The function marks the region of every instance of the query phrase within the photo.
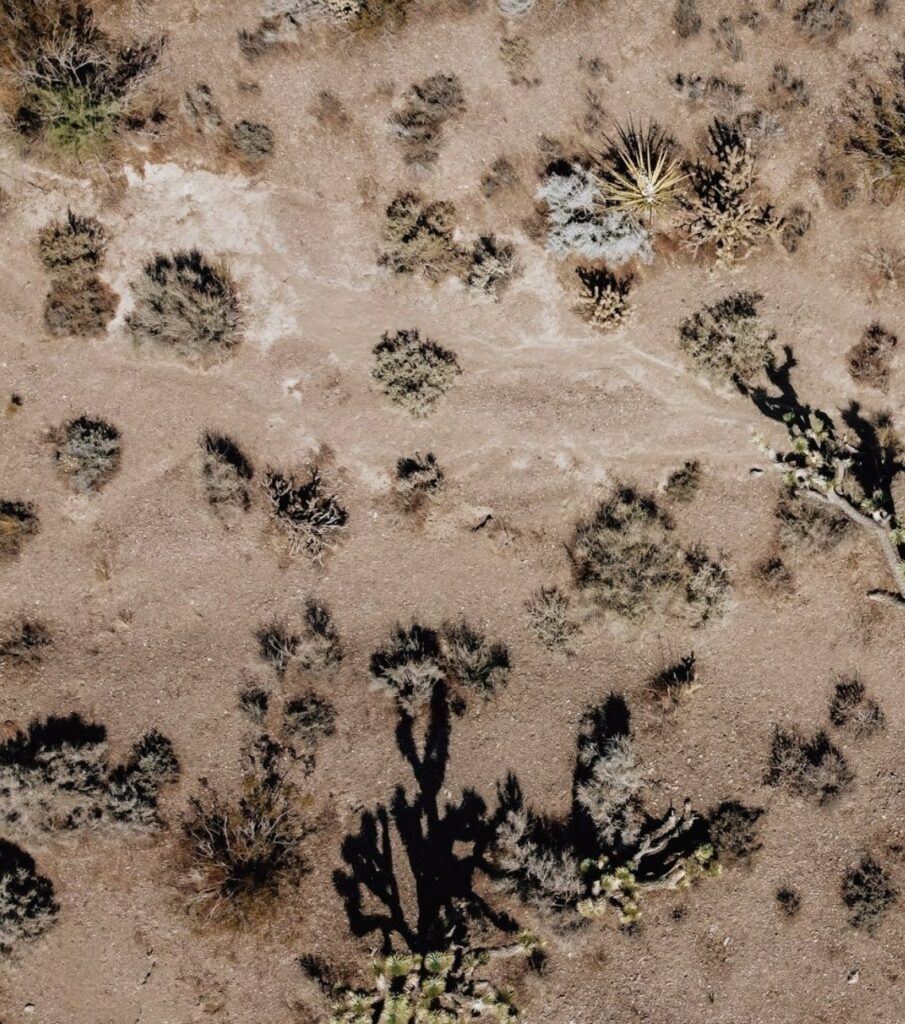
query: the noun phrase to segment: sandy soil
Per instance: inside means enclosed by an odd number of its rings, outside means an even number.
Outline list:
[[[729,795],[764,808],[761,849],[750,862],[675,898],[653,899],[637,934],[603,921],[564,935],[547,928],[548,971],[524,982],[519,1004],[528,1023],[896,1024],[905,1019],[905,927],[900,906],[871,935],[848,926],[838,892],[842,870],[862,852],[901,838],[905,810],[902,610],[864,599],[886,572],[878,550],[856,533],[828,556],[789,556],[795,590],[788,596],[765,595],[750,570],[774,543],[776,479],[749,472],[761,462],[749,434],[765,425],[749,402],[690,373],[676,347],[676,325],[690,312],[737,287],[764,293],[763,316],[796,351],[801,392],[834,410],[851,398],[902,413],[905,369],[896,367],[887,396],[854,385],[844,355],[872,319],[905,335],[901,291],[873,287],[862,258],[870,245],[905,246],[901,204],[831,206],[813,174],[830,106],[852,59],[902,43],[905,13],[898,1],[881,21],[858,2],[856,28],[829,47],[806,42],[772,9],[761,31],[742,30],[746,57],[735,63],[704,33],[685,43],[672,33],[669,3],[631,0],[507,24],[491,10],[414,16],[403,30],[349,42],[317,33],[252,65],[237,50],[235,30],[256,23],[256,2],[163,0],[107,9],[116,30],[169,38],[153,87],[172,100],[173,124],[157,141],[132,140],[109,165],[64,171],[6,149],[1,172],[12,206],[0,222],[0,386],[23,397],[21,410],[0,422],[0,496],[36,502],[42,530],[0,573],[0,612],[45,620],[56,639],[37,670],[1,664],[0,716],[8,728],[72,709],[106,724],[115,756],[152,726],[172,737],[183,771],[162,802],[169,829],[148,837],[50,837],[28,844],[61,903],[57,925],[0,969],[0,1020],[54,1024],[306,1021],[324,1013],[296,958],[307,951],[358,963],[370,946],[351,937],[330,878],[359,809],[386,798],[407,773],[392,741],[393,705],[370,687],[366,662],[396,620],[438,622],[464,615],[510,645],[513,673],[499,697],[455,721],[448,792],[472,785],[492,801],[496,782],[514,770],[534,806],[559,814],[568,804],[577,723],[585,707],[617,688],[633,706],[638,747],[660,805],[688,796],[703,807]],[[781,209],[800,202],[813,212],[813,227],[795,255],[769,246],[735,268],[717,268],[661,241],[653,264],[640,268],[631,322],[601,337],[572,312],[566,271],[529,234],[543,136],[578,146],[588,88],[610,116],[658,117],[684,145],[695,146],[714,110],[679,98],[667,79],[677,71],[726,74],[759,100],[780,57],[807,79],[812,100],[762,145],[761,188]],[[312,794],[323,824],[307,848],[312,871],[267,917],[242,931],[194,927],[182,911],[172,875],[180,816],[200,777],[231,785],[252,728],[236,706],[242,681],[261,671],[252,630],[266,619],[295,612],[308,596],[329,604],[347,652],[329,691],[339,718],[303,787]],[[733,577],[726,614],[696,631],[663,619],[640,628],[601,616],[587,622],[571,659],[546,652],[529,632],[523,602],[539,584],[570,579],[564,547],[572,524],[617,477],[654,488],[686,458],[700,458],[706,470],[700,494],[677,514],[679,534],[722,553]],[[207,372],[134,350],[123,327],[132,281],[149,254],[192,246],[228,259],[246,310],[245,342],[235,358]],[[350,515],[347,536],[321,567],[276,552],[262,506],[226,527],[203,501],[197,439],[209,427],[235,436],[259,466],[304,467],[320,451]],[[464,236],[491,230],[514,241],[523,272],[496,303],[456,283],[387,276],[375,262],[384,205],[401,186],[455,202]],[[833,677],[855,669],[886,712],[887,729],[869,742],[838,738],[857,779],[836,802],[822,807],[761,784],[773,723],[823,726]],[[102,276],[123,299],[116,319],[100,339],[51,338],[41,322],[47,281],[33,242],[37,229],[69,206],[100,217],[112,238]],[[457,353],[464,372],[430,417],[418,420],[388,402],[370,378],[372,348],[384,331],[416,326]],[[408,84],[438,70],[457,72],[465,87],[468,114],[447,126],[437,166],[420,174],[405,165],[385,126],[391,102]],[[46,430],[86,410],[117,423],[124,440],[123,468],[99,496],[74,496],[54,467]],[[228,119],[264,120],[276,136],[275,156],[251,174],[181,122],[176,96],[196,81],[208,83]],[[422,522],[399,516],[388,499],[396,457],[414,449],[435,451],[448,484]],[[645,680],[666,655],[695,649],[703,687],[667,722],[644,701]],[[512,85],[496,51],[506,31],[523,33],[535,48],[537,86]],[[497,200],[483,197],[479,180],[501,153],[518,167],[522,184]],[[323,88],[336,93],[352,117],[347,129],[323,127],[310,111]],[[790,879],[802,893],[802,913],[785,921],[772,893]],[[702,1],[705,26],[737,5]],[[489,512],[504,529],[472,530]]]

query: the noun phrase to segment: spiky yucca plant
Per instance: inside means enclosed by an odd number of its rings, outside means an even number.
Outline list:
[[[608,140],[609,148],[604,157],[603,168],[597,175],[600,192],[606,206],[613,207],[638,219],[646,218],[650,223],[655,213],[663,212],[675,203],[681,185],[687,176],[682,170],[680,161],[673,153],[673,144],[666,133],[654,122],[650,122],[646,129],[630,123],[626,126],[616,126],[616,137]]]

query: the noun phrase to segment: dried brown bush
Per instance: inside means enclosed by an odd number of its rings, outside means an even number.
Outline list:
[[[876,322],[872,322],[864,331],[861,338],[848,352],[848,366],[850,374],[855,381],[882,390],[887,388],[891,373],[891,359],[895,352],[898,342],[897,336]]]

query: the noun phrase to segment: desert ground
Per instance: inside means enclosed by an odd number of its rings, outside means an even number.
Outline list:
[[[905,1019],[905,575],[905,535],[894,510],[905,505],[903,301],[905,289],[905,7],[900,0],[535,0],[348,0],[95,0],[90,29],[67,0],[0,0],[3,127],[0,169],[0,1020],[5,1024],[140,1024],[510,1020],[556,1024],[901,1024]],[[115,98],[95,122],[59,109],[90,86],[63,48],[90,47]],[[129,80],[121,48],[154,40],[153,51]],[[582,175],[595,205],[556,199]],[[602,273],[607,296],[583,292],[577,269]],[[803,421],[764,414],[777,394],[804,416]],[[396,463],[417,453],[414,476]]]

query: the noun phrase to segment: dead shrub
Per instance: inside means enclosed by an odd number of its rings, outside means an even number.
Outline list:
[[[752,568],[752,578],[767,591],[779,594],[789,594],[794,588],[794,581],[791,571],[778,554],[768,554],[756,562]]]
[[[663,487],[663,493],[669,500],[684,503],[691,501],[699,489],[703,473],[703,467],[698,459],[687,460],[679,467],[670,473]]]
[[[876,322],[872,322],[864,331],[860,340],[848,352],[848,366],[850,374],[856,382],[883,390],[887,388],[891,373],[891,359],[896,349],[898,342],[897,336]]]
[[[201,465],[202,477],[208,502],[217,512],[224,512],[230,509],[249,510],[252,502],[251,484],[254,474],[253,466],[237,443],[228,436],[208,431],[201,438]]]
[[[443,472],[432,452],[423,454],[416,452],[411,455],[402,457],[396,463],[396,492],[403,510],[409,512],[418,510],[430,496],[436,494],[442,486],[444,477]]]
[[[627,321],[630,311],[628,297],[633,281],[632,275],[627,275],[620,278],[605,268],[579,267],[575,269],[582,286],[575,311],[594,328],[604,332],[621,327]]]
[[[698,34],[702,27],[702,19],[698,9],[697,0],[676,0],[672,16],[673,26],[680,39],[688,39]]]
[[[235,285],[223,262],[210,262],[196,250],[176,252],[169,256],[157,255],[145,265],[142,274],[132,286],[136,304],[125,320],[136,346],[154,348],[179,357],[191,365],[204,367],[221,362],[234,354],[241,341],[241,311]]]
[[[708,816],[709,836],[717,857],[723,864],[748,859],[761,848],[758,832],[758,822],[763,813],[763,808],[748,807],[736,800],[730,799],[721,802]]]
[[[459,78],[454,74],[439,73],[430,76],[421,82],[411,85],[404,96],[401,108],[393,112],[390,117],[391,130],[400,141],[406,163],[426,167],[437,162],[445,124],[450,120],[461,116],[466,110],[464,94]]]
[[[118,469],[121,461],[121,443],[119,430],[104,420],[82,416],[72,420],[54,432],[55,454],[58,465],[76,492],[86,493],[99,491],[111,479]]]
[[[335,495],[327,492],[319,470],[314,468],[306,481],[301,481],[292,475],[286,475],[271,469],[267,470],[264,481],[265,491],[269,500],[273,519],[278,528],[288,538],[291,554],[297,554],[303,551],[315,560],[319,560],[337,543],[339,534],[347,525],[348,513]]]
[[[785,729],[778,726],[774,730],[768,767],[764,779],[765,784],[772,787],[783,786],[796,795],[826,803],[846,789],[854,777],[842,753],[831,743],[827,734],[822,729],[809,738],[805,736],[796,728]]]
[[[519,184],[519,175],[513,163],[505,156],[497,158],[482,178],[481,182],[482,192],[485,197],[489,199],[495,197],[501,191],[511,189]]]
[[[838,545],[850,532],[852,523],[844,514],[826,505],[810,499],[799,491],[784,490],[780,496],[775,507],[774,513],[779,525],[779,541],[786,548],[798,548],[807,553],[826,552]]]
[[[325,673],[340,663],[343,653],[339,635],[327,608],[313,601],[308,601],[305,610],[304,624],[299,632],[295,632],[282,622],[273,622],[258,629],[255,634],[258,641],[260,656],[266,661],[282,676],[292,664],[304,673]]]
[[[38,533],[39,522],[35,506],[31,503],[5,499],[0,499],[0,557],[12,557],[18,555],[24,541]]]
[[[572,614],[571,599],[556,585],[538,588],[525,603],[530,625],[535,635],[542,645],[551,650],[556,650],[570,654],[570,641],[581,631]]]
[[[417,329],[385,333],[373,352],[376,361],[371,375],[381,386],[383,391],[393,402],[402,406],[415,416],[426,416],[436,403],[450,388],[461,371],[456,355],[428,338],[422,338]]]
[[[697,548],[684,549],[673,536],[673,525],[670,517],[659,509],[654,498],[624,484],[617,484],[592,515],[577,522],[569,549],[576,585],[589,593],[602,608],[632,619],[641,619],[653,614],[679,610],[700,624],[720,609],[728,584],[725,569]]]
[[[703,308],[684,321],[679,327],[679,344],[682,351],[695,368],[716,383],[734,383],[750,384],[760,377],[772,358],[771,345],[776,336],[772,330],[762,325],[758,317],[758,307],[764,296],[751,292],[739,292],[728,296],[713,305]]]
[[[54,273],[76,266],[95,269],[101,265],[108,245],[108,238],[105,228],[94,218],[77,215],[70,208],[65,218],[50,222],[39,232],[38,243],[41,259],[48,271]]]
[[[858,864],[848,867],[843,877],[841,887],[841,898],[849,913],[849,923],[856,928],[863,928],[869,931],[874,929],[883,917],[898,901],[899,891],[893,883],[890,873],[870,855],[863,855]]]
[[[48,629],[40,621],[29,619],[22,619],[0,635],[0,659],[27,666],[33,666],[41,662],[43,650],[52,644],[52,637]]]
[[[418,193],[399,193],[387,208],[383,236],[386,247],[378,256],[379,265],[399,274],[418,273],[435,282],[451,275],[458,275],[466,264],[467,256],[454,239],[455,207],[450,201],[426,202]]]
[[[806,107],[810,102],[810,94],[805,80],[791,71],[788,65],[783,62],[776,62],[772,71],[769,92],[775,103],[779,108],[787,110],[799,107]]]
[[[52,882],[44,876],[39,874],[33,857],[20,847],[4,839],[0,839],[0,955],[9,956],[22,943],[36,940],[54,923],[59,911]]]
[[[797,252],[803,238],[810,229],[812,221],[811,212],[799,204],[794,204],[783,218],[779,239],[784,249],[791,254]]]
[[[742,41],[735,26],[732,16],[724,15],[719,18],[715,26],[710,30],[716,49],[728,54],[733,61],[741,61],[744,56],[744,51]]]
[[[793,18],[801,32],[809,38],[829,41],[840,33],[852,29],[853,21],[847,0],[806,0],[796,11]]]
[[[520,270],[512,243],[497,239],[493,234],[480,236],[475,241],[466,257],[467,262],[463,271],[463,278],[467,286],[497,299]]]
[[[836,682],[829,710],[830,721],[835,726],[849,729],[858,737],[865,738],[884,728],[885,716],[879,705],[874,699],[867,697],[864,684],[858,679],[843,678]]]
[[[905,52],[897,52],[891,65],[884,69],[862,73],[850,80],[843,95],[837,132],[844,151],[859,158],[874,191],[880,194],[896,195],[905,183]]]
[[[487,698],[507,681],[510,669],[508,649],[504,644],[489,642],[484,635],[463,620],[457,623],[444,625],[442,632],[441,648],[448,676],[453,683]]]
[[[311,690],[287,702],[284,711],[284,727],[289,733],[305,742],[308,746],[314,746],[321,737],[331,736],[335,731],[336,710],[333,703]]]
[[[697,678],[696,655],[692,652],[667,665],[652,675],[646,685],[652,697],[667,709],[678,706],[688,696],[700,687]]]

